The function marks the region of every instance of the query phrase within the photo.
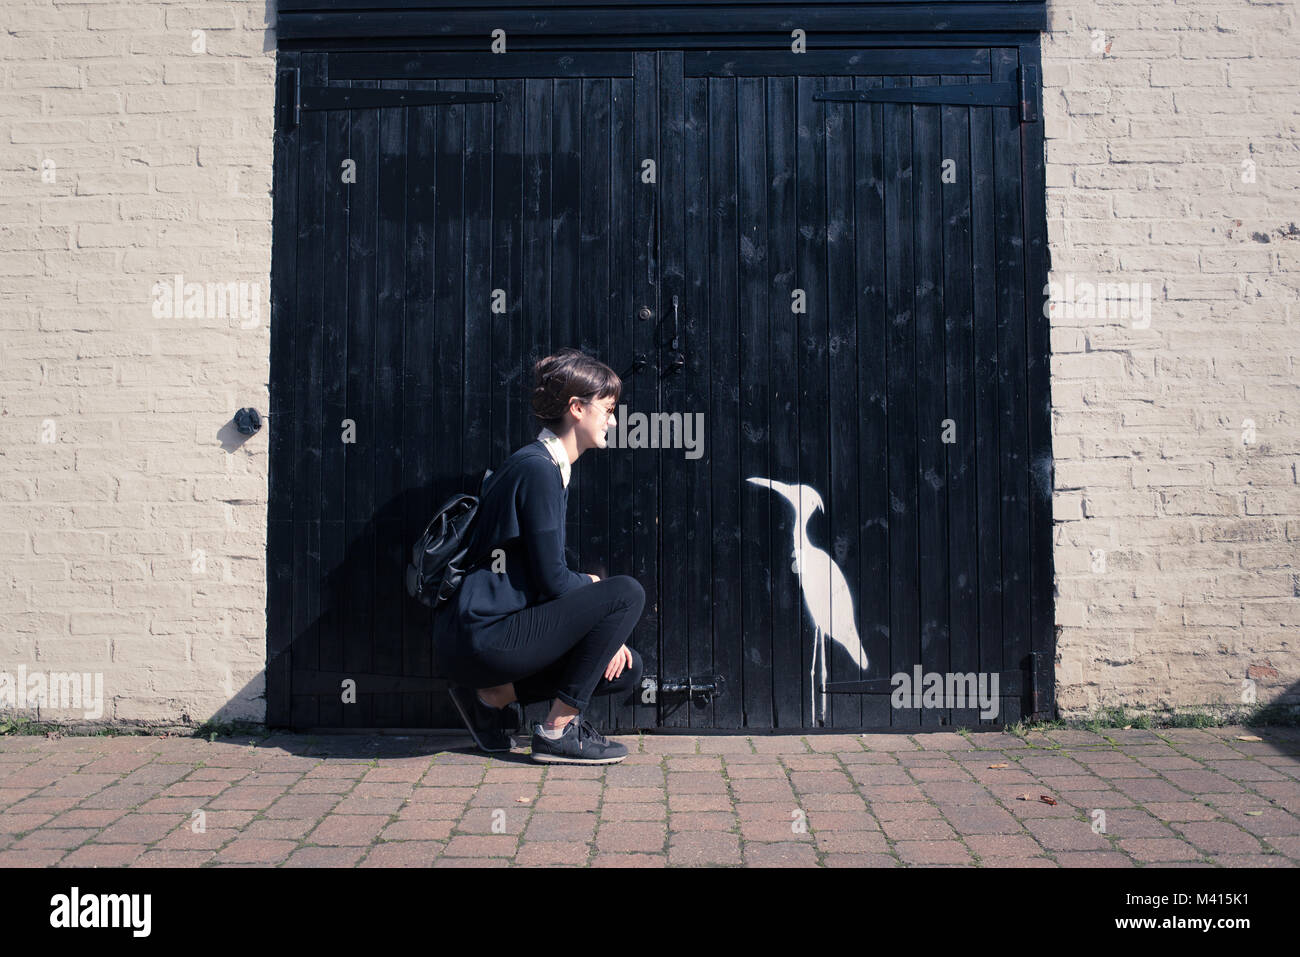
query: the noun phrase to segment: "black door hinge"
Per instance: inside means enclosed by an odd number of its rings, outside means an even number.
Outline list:
[[[1037,65],[1029,64],[1022,64],[1018,70],[1020,118],[1022,122],[1035,122],[1039,119],[1038,102],[1037,98],[1040,85],[1040,70]]]
[[[279,71],[278,78],[277,101],[279,106],[278,129],[287,131],[296,128],[300,121],[302,111],[349,110],[500,102],[505,94],[495,91],[354,89],[343,87],[317,86],[302,86],[299,69],[295,67]]]
[[[276,127],[278,131],[288,131],[297,127],[299,120],[299,71],[296,66],[277,71],[277,88],[276,92],[277,114]]]

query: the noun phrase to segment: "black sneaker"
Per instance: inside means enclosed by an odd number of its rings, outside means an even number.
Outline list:
[[[611,741],[599,732],[580,713],[567,723],[559,739],[551,739],[540,733],[541,725],[535,723],[531,741],[533,761],[543,763],[607,764],[620,762],[628,755],[628,749],[622,744]]]
[[[511,719],[515,722],[514,727],[518,727],[518,709],[509,706],[499,709],[484,705],[479,699],[475,689],[453,685],[447,690],[465,725],[479,748],[488,752],[502,752],[511,750],[513,742],[508,730]]]

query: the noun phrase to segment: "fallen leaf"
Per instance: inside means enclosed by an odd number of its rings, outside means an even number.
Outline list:
[[[988,769],[1004,769],[1009,767],[1007,763],[990,764]]]
[[[1017,800],[1030,801],[1034,799],[1033,794],[1022,794],[1017,797]]]
[[[1236,740],[1247,742],[1261,742],[1263,738],[1253,735],[1236,735]]]
[[[1123,729],[1126,730],[1132,729],[1132,724],[1123,726]]]
[[[1243,812],[1248,816],[1261,816],[1263,812],[1261,811],[1247,811]]]
[[[531,798],[527,797],[517,797],[516,800],[517,803],[527,803],[531,801]]]
[[[1054,806],[1058,803],[1055,799],[1047,795],[1040,795],[1039,800],[1043,803]]]

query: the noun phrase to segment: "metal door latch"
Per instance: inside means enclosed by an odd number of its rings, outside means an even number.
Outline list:
[[[715,698],[723,694],[725,689],[725,680],[723,676],[717,674],[704,676],[692,676],[684,679],[664,678],[658,682],[658,690],[660,694],[678,694],[685,693],[690,700],[701,698],[708,700]]]

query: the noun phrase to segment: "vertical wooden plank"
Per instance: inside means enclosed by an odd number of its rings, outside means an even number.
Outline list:
[[[684,78],[685,115],[683,189],[685,197],[683,229],[682,348],[686,361],[683,375],[683,423],[700,415],[704,428],[693,433],[699,448],[694,452],[684,449],[673,452],[673,465],[682,471],[688,490],[683,502],[687,516],[687,553],[684,560],[689,569],[687,602],[688,648],[687,671],[693,675],[714,674],[714,599],[711,554],[713,519],[710,500],[712,493],[712,462],[717,422],[711,418],[712,383],[711,316],[709,312],[710,216],[713,198],[709,188],[710,130],[707,77]],[[691,710],[691,724],[700,727],[715,727],[715,699]]]
[[[492,105],[492,268],[492,289],[501,288],[505,294],[505,313],[491,313],[492,395],[492,468],[498,467],[515,450],[517,438],[523,434],[528,411],[525,392],[530,385],[530,370],[525,368],[521,329],[524,316],[523,256],[522,227],[525,80],[514,78],[493,80],[493,89],[504,97]]]
[[[424,527],[437,504],[469,485],[463,453],[467,432],[464,392],[467,302],[466,293],[466,112],[478,106],[451,104],[410,109],[417,150],[427,142],[429,148],[414,155],[432,159],[432,175],[421,185],[430,191],[413,193],[412,201],[419,239],[408,260],[408,282],[415,279],[419,300],[429,304],[407,314],[407,384],[413,392],[408,408],[420,410],[405,422],[408,503],[406,532],[408,542]],[[431,673],[431,612],[424,606],[409,604],[401,642],[400,674],[415,675]],[[428,726],[435,706],[431,693],[413,692],[397,696],[392,703],[395,724],[408,727]],[[465,91],[465,79],[444,79],[419,85],[426,89]],[[440,695],[436,707],[449,721],[456,712]]]
[[[684,231],[684,94],[683,55],[679,50],[658,53],[659,149],[658,186],[660,228],[659,271],[660,311],[658,350],[662,375],[660,382],[660,408],[671,415],[689,412],[685,369],[669,372],[674,322],[672,296],[678,296],[678,345],[682,345],[680,321],[685,305],[683,249]],[[689,667],[689,598],[692,574],[690,563],[690,535],[697,520],[688,511],[691,495],[681,451],[665,448],[643,450],[653,461],[659,489],[660,572],[662,593],[673,598],[664,602],[660,611],[661,652],[660,667],[665,676],[684,677]],[[660,712],[663,726],[691,726],[694,703],[682,696]]]
[[[293,480],[295,501],[294,554],[294,664],[299,670],[319,669],[319,621],[322,575],[320,540],[321,496],[323,333],[325,263],[326,117],[324,113],[302,112],[301,117],[299,183],[300,219],[296,301],[297,305],[294,408],[295,435]],[[316,695],[296,694],[293,700],[293,726],[304,727],[319,724]],[[302,55],[302,83],[320,84],[325,80],[324,54]]]
[[[949,672],[947,497],[946,457],[942,434],[946,410],[943,314],[942,175],[940,144],[940,107],[936,105],[913,106],[914,225],[917,440],[918,457],[917,500],[920,631],[920,663],[925,674]],[[922,708],[918,713],[923,727],[951,723],[947,709]],[[913,86],[938,86],[938,76],[913,77]]]
[[[730,78],[707,78],[708,96],[709,259],[708,300],[709,365],[713,387],[710,397],[709,448],[712,529],[713,667],[727,682],[723,695],[713,702],[713,726],[735,728],[750,726],[746,716],[747,691],[744,681],[744,640],[742,602],[745,595],[738,569],[743,575],[751,545],[742,546],[741,528],[742,516],[766,514],[756,488],[747,486],[740,470],[743,439],[740,388],[738,281],[740,243],[738,211],[738,127],[737,80]]]
[[[324,112],[325,129],[324,228],[324,294],[322,304],[321,469],[321,588],[318,667],[325,672],[342,670],[344,659],[344,628],[347,600],[354,571],[347,553],[345,484],[348,447],[344,442],[343,420],[350,417],[346,404],[346,383],[350,225],[351,185],[343,183],[343,162],[348,156],[351,117],[348,110]],[[344,706],[339,698],[322,694],[318,704],[318,725],[337,726],[342,720]]]
[[[578,251],[580,240],[578,216],[582,169],[578,152],[581,133],[581,79],[557,77],[552,81],[551,172],[552,213],[550,234],[551,254],[550,351],[578,345],[580,287]],[[572,568],[582,568],[579,556],[582,539],[581,521],[587,474],[593,454],[589,453],[575,466],[570,481],[566,522],[567,564]],[[606,703],[592,704],[597,708]]]
[[[524,241],[524,313],[523,322],[525,351],[523,366],[525,397],[531,394],[533,365],[550,351],[551,277],[551,221],[552,143],[551,132],[552,80],[548,78],[526,78],[525,85],[524,219],[522,233]],[[537,423],[530,417],[520,423],[520,432],[515,436],[514,449],[534,439],[538,430]]]
[[[301,127],[276,130],[273,161],[274,228],[271,284],[268,481],[267,581],[268,635],[266,680],[267,723],[271,728],[291,725],[294,571],[293,478],[295,434],[298,424],[292,414],[294,403],[295,332],[299,319],[296,299],[299,234],[299,199],[298,176]],[[281,116],[280,101],[293,87],[293,69],[298,66],[298,53],[281,53],[276,116]]]
[[[808,194],[809,159],[803,152],[809,117],[799,96],[797,77],[766,78],[766,111],[743,116],[740,123],[765,121],[767,154],[766,191],[755,199],[762,205],[767,234],[765,322],[756,328],[765,330],[764,365],[757,373],[765,377],[767,470],[758,474],[789,487],[796,495],[805,478],[801,470],[804,448],[800,417],[801,388],[808,373],[802,367],[801,335],[806,317],[792,312],[792,292],[802,283],[800,230],[816,229],[814,223],[801,217],[799,186]],[[745,484],[743,494],[762,496],[766,501],[770,539],[764,562],[771,592],[771,620],[756,633],[746,632],[746,642],[764,641],[772,689],[772,727],[795,728],[814,725],[811,679],[811,637],[803,592],[806,582],[793,570],[794,547],[801,530],[795,504],[776,491]],[[816,291],[805,290],[811,300],[808,309],[818,308]]]
[[[613,278],[609,271],[610,171],[609,131],[610,115],[610,80],[590,77],[580,80],[578,153],[582,186],[579,193],[576,230],[579,237],[576,264],[578,283],[574,335],[577,347],[619,371],[609,352],[609,294]],[[578,570],[610,577],[609,505],[611,496],[609,485],[611,457],[616,454],[615,449],[588,451],[573,479],[580,483],[574,491],[580,496],[576,504],[571,493],[570,512],[578,511],[580,535],[576,541],[579,553]],[[601,727],[613,728],[615,702],[606,696],[592,700],[591,719]]]
[[[460,380],[459,313],[443,295],[448,272],[455,269],[461,242],[458,229],[454,250],[444,250],[441,231],[450,200],[459,205],[461,189],[459,169],[451,176],[446,168],[442,124],[451,124],[446,106],[406,108],[408,184],[402,396],[404,412],[401,436],[403,523],[393,545],[404,554],[432,513],[435,492],[443,497],[459,488],[460,422],[455,423],[453,444],[440,449],[435,464],[432,442],[452,438],[444,423],[460,416],[460,404],[446,402],[446,377],[458,385]],[[374,667],[378,674],[409,674],[410,652],[430,630],[428,609],[405,602],[399,631],[376,634]],[[373,696],[374,720],[378,726],[406,726],[402,695],[387,693]],[[409,80],[407,89],[432,90],[438,87],[433,81]],[[449,460],[456,487],[447,482]],[[434,436],[435,422],[442,435]]]
[[[352,111],[348,157],[356,162],[356,182],[349,185],[350,205],[346,397],[349,416],[357,422],[357,444],[346,446],[345,491],[349,572],[345,608],[342,670],[355,673],[369,669],[376,608],[377,563],[375,517],[379,506],[375,493],[375,464],[392,451],[381,444],[383,433],[378,420],[388,414],[376,406],[375,358],[379,332],[376,309],[380,252],[378,213],[380,169],[378,109]],[[353,81],[352,88],[378,89],[376,81]]]
[[[479,483],[485,469],[494,468],[492,428],[493,383],[492,260],[493,221],[493,103],[474,103],[464,105],[464,276],[462,284],[464,303],[464,362],[461,392],[463,399],[462,489],[477,495]],[[489,79],[466,80],[465,89],[490,93],[494,82]]]
[[[993,107],[971,107],[971,148],[972,324],[974,343],[975,488],[977,519],[977,589],[979,612],[979,668],[985,672],[1001,672],[1003,665],[1001,517],[1001,462],[998,428],[999,415],[996,239],[994,231],[995,201],[993,178]]]
[[[627,374],[637,347],[636,340],[641,289],[637,284],[637,246],[642,240],[635,227],[640,224],[641,182],[641,146],[636,133],[636,86],[641,77],[617,77],[610,82],[610,271],[615,280],[610,283],[610,363],[623,379],[615,429],[626,424],[623,408],[636,408],[646,383],[654,376],[654,371]],[[633,453],[626,449],[610,449],[610,575],[637,575],[637,563],[633,548],[636,531],[636,505],[633,498]],[[627,728],[654,726],[658,711],[653,702],[642,706],[640,693],[629,705],[612,701],[610,727]],[[635,648],[645,664],[645,675],[654,675],[653,656],[654,629],[646,629],[643,618],[629,637],[629,648]],[[651,609],[647,592],[646,611]]]
[[[861,558],[859,540],[859,419],[866,414],[860,403],[857,378],[858,317],[855,275],[857,239],[854,216],[854,168],[855,120],[859,115],[870,121],[870,106],[825,103],[826,273],[828,455],[829,453],[828,550],[848,583],[848,595],[832,595],[832,617],[853,622],[852,641],[861,647],[860,581]],[[858,695],[827,694],[827,725],[833,727],[862,727],[862,697]],[[863,680],[864,655],[860,653],[852,655],[837,653],[829,660],[828,681]],[[853,77],[829,75],[825,80],[826,90],[852,90]]]
[[[891,675],[890,495],[889,482],[888,329],[893,328],[886,311],[886,260],[889,246],[885,230],[885,158],[883,137],[885,105],[867,104],[855,107],[854,152],[854,224],[856,241],[857,307],[857,381],[860,409],[857,480],[859,493],[858,549],[860,556],[858,628],[868,663],[867,677],[879,678]],[[889,697],[872,695],[862,698],[862,720],[865,727],[887,727],[892,723]],[[879,88],[883,81],[881,77],[855,77],[854,89]]]
[[[460,476],[449,475],[450,482],[460,481],[457,489],[477,496],[484,471],[500,464],[492,459],[492,416],[494,396],[492,296],[493,183],[492,168],[493,103],[474,103],[463,106],[463,270],[460,285],[462,317],[458,320],[448,316],[449,322],[463,327],[463,377],[458,391],[462,409],[462,456]],[[432,725],[455,727],[459,717],[446,695],[439,693],[432,696]],[[431,639],[424,641],[414,664],[430,674],[433,668]],[[494,85],[491,79],[466,80],[464,89],[490,92]],[[447,395],[453,402],[458,396]]]
[[[1031,648],[1030,633],[1029,551],[1028,418],[1023,198],[1020,171],[1021,146],[1018,108],[993,108],[993,135],[998,307],[998,367],[1002,487],[1001,501],[1003,573],[1004,669],[1021,668]],[[1018,60],[1016,49],[993,50],[993,80],[1014,81]],[[1004,714],[1004,720],[1019,721],[1019,699],[1005,699],[1004,710],[1015,708],[1015,713]]]
[[[1048,273],[1043,141],[1044,133],[1041,103],[1036,121],[1021,125],[1021,161],[1023,184],[1026,249],[1027,366],[1028,370],[1027,393],[1029,442],[1030,498],[1029,572],[1030,576],[1030,630],[1032,651],[1039,653],[1038,680],[1042,695],[1038,705],[1041,712],[1055,713],[1055,668],[1054,565],[1052,534],[1053,455],[1051,432],[1050,361],[1050,322],[1043,307]],[[1037,36],[1019,48],[1019,64],[1037,66],[1040,62],[1040,42]],[[1039,101],[1041,90],[1030,93]]]
[[[795,329],[798,391],[792,404],[798,409],[798,481],[814,490],[823,505],[805,514],[811,546],[834,560],[834,545],[831,532],[829,425],[830,385],[827,347],[828,327],[826,244],[827,229],[825,184],[827,104],[812,99],[814,92],[826,86],[823,78],[800,76],[796,81],[797,113],[796,243],[796,287],[804,290],[806,312],[790,314],[792,304],[788,292],[782,307]],[[815,623],[808,606],[817,607],[825,625],[830,625],[833,576],[820,581],[804,572],[799,578],[799,590],[808,596],[799,602],[799,618],[805,664],[810,671],[809,704],[810,726],[823,726],[829,718],[830,696],[824,693],[824,681],[832,681],[850,657],[841,651],[829,626],[822,636],[818,656],[826,660],[814,660]]]
[[[553,206],[551,224],[551,348],[578,347],[580,322],[587,317],[578,315],[580,292],[578,249],[580,242],[579,219],[583,169],[579,152],[581,132],[581,79],[558,77],[553,80],[551,148]],[[570,484],[570,516],[576,519],[578,488]],[[571,521],[571,531],[576,531],[576,521]],[[577,537],[570,537],[570,543],[576,543]]]
[[[942,185],[945,374],[947,385],[946,417],[952,419],[956,441],[945,446],[948,491],[948,510],[950,669],[956,673],[978,672],[978,557],[975,438],[976,434],[973,365],[974,333],[972,325],[971,220],[972,163],[970,153],[970,106],[944,106],[941,110],[942,157],[953,160],[955,182]],[[951,716],[956,725],[973,728],[979,721],[978,708],[954,709]],[[980,77],[942,76],[944,85],[977,82]]]
[[[890,555],[889,574],[891,593],[891,673],[910,669],[919,662],[918,475],[916,394],[915,291],[913,260],[913,214],[912,106],[885,104],[884,116],[886,260],[887,366],[889,423]],[[891,725],[910,727],[920,725],[917,710],[901,709],[891,711]],[[885,87],[910,87],[909,77],[885,77]]]
[[[404,618],[411,603],[400,577],[409,558],[412,540],[405,502],[404,420],[419,412],[408,403],[405,385],[404,329],[408,304],[415,313],[406,288],[408,229],[408,189],[424,177],[412,163],[412,183],[408,183],[408,122],[414,112],[397,107],[378,110],[379,151],[377,296],[374,373],[376,409],[382,410],[375,423],[377,455],[374,464],[375,501],[378,509],[375,526],[375,606],[374,637],[365,666],[372,673],[381,661],[400,663],[400,655],[392,651],[394,641],[400,642]],[[359,698],[358,712],[366,723],[376,720],[373,697],[367,694]],[[384,81],[382,89],[407,89],[406,81]]]
[[[768,179],[767,111],[765,107],[766,79],[759,77],[736,78],[738,194],[738,298],[741,406],[740,484],[737,491],[742,503],[742,633],[744,637],[743,678],[746,727],[772,727],[775,718],[771,637],[775,610],[771,561],[777,539],[773,532],[782,506],[769,491],[745,482],[748,477],[772,477],[769,381],[769,291],[767,193]]]
[[[634,78],[620,77],[611,80],[609,161],[610,177],[610,213],[609,364],[621,375],[629,370],[635,350],[636,299],[634,245],[639,240],[633,228],[634,211],[640,192],[640,163],[634,149]],[[628,449],[616,448],[608,451],[611,494],[609,513],[611,552],[609,559],[609,575],[636,575],[634,548],[633,456]],[[613,701],[609,719],[611,727],[627,729],[655,725],[656,705],[642,705],[639,693],[629,705]],[[626,425],[623,408],[635,408],[647,375],[626,375],[616,416],[621,427]],[[653,643],[654,635],[640,622],[629,637],[629,645],[642,654],[645,674],[652,675],[649,642]]]
[[[639,52],[634,55],[634,98],[632,128],[635,166],[633,220],[634,254],[633,273],[634,307],[630,315],[635,317],[642,306],[647,306],[654,316],[649,322],[632,317],[634,353],[645,353],[651,365],[636,379],[635,405],[628,410],[651,414],[660,408],[658,376],[661,361],[656,349],[655,328],[662,311],[659,281],[659,183],[642,182],[643,160],[652,158],[660,171],[664,160],[659,134],[658,61],[655,53]],[[632,573],[645,589],[644,613],[634,633],[646,675],[661,675],[660,632],[660,562],[658,524],[660,508],[656,453],[650,449],[629,449],[624,452],[632,461],[633,532],[631,540],[634,564]],[[658,700],[650,717],[638,705],[635,718],[646,723],[658,723],[662,699]]]

